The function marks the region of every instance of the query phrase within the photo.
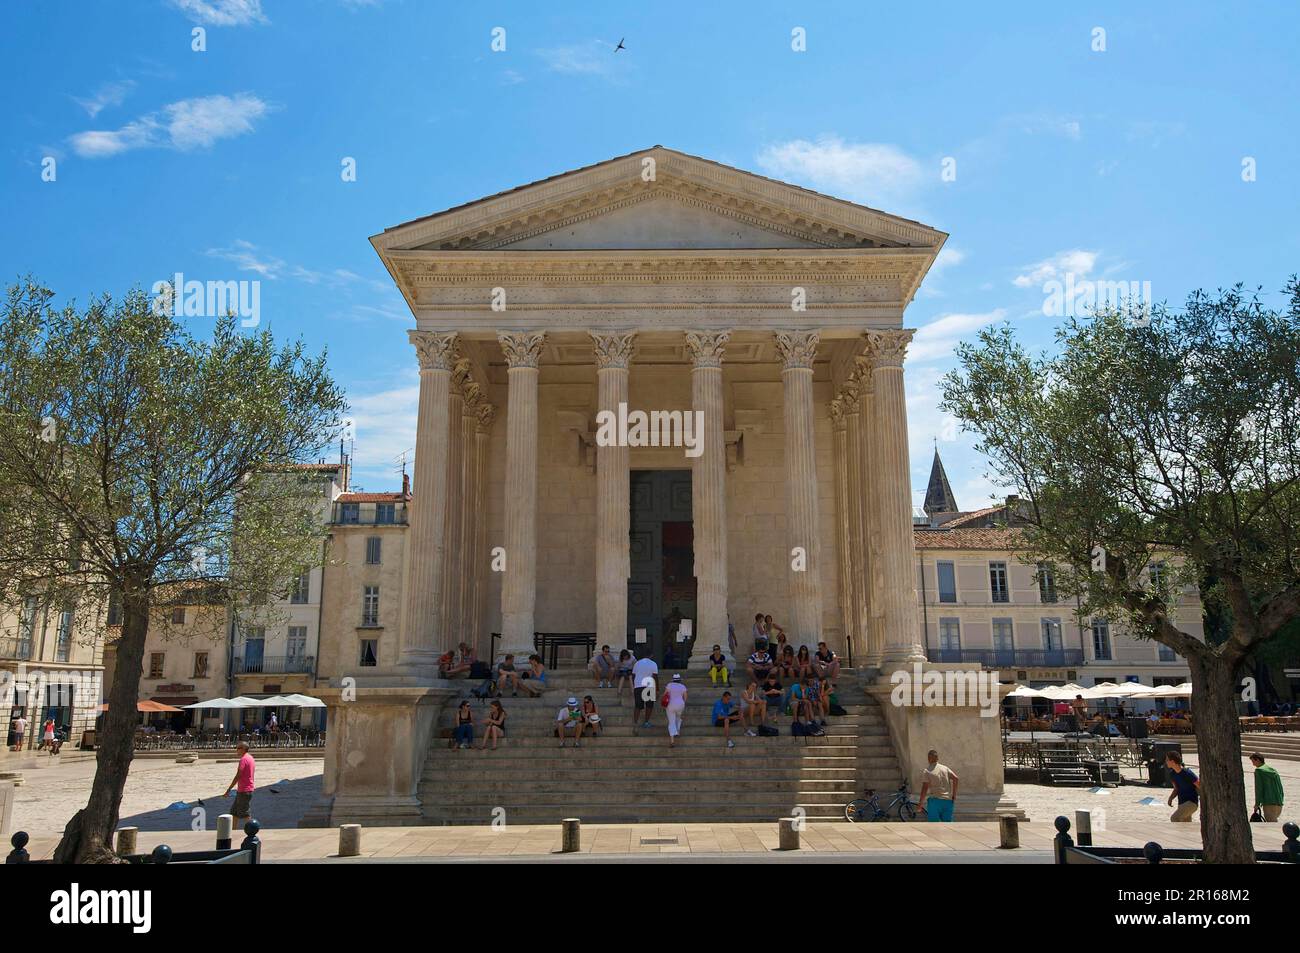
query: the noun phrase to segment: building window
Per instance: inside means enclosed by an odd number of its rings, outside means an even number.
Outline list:
[[[72,636],[73,612],[72,608],[66,608],[60,614],[57,631],[56,648],[56,662],[68,662],[70,657],[70,648]]]
[[[1042,618],[1041,623],[1043,649],[1049,651],[1060,651],[1063,647],[1061,623],[1059,618]]]
[[[1151,563],[1148,568],[1150,584],[1153,589],[1159,590],[1163,588],[1166,582],[1167,572],[1166,562],[1162,561]]]
[[[261,672],[264,664],[265,630],[261,625],[245,628],[244,639],[243,671],[248,672]]]
[[[194,657],[194,661],[193,678],[208,678],[208,661],[209,653],[205,651],[203,652],[195,652]]]
[[[381,563],[382,551],[382,538],[378,536],[371,536],[366,539],[366,553],[365,560],[366,564],[376,565]]]
[[[149,673],[148,677],[151,679],[159,679],[164,677],[164,663],[165,653],[150,653]]]
[[[343,524],[357,524],[360,520],[360,511],[359,504],[353,503],[343,503],[340,508],[340,517],[339,522]]]
[[[122,610],[120,593],[115,592],[110,592],[109,596],[106,625],[122,625]]]
[[[171,611],[171,622],[175,625],[183,625],[186,620],[186,609],[183,607],[174,607]]]
[[[373,639],[362,639],[360,645],[360,650],[359,665],[363,667],[373,667],[377,666],[377,640]]]
[[[377,626],[379,622],[379,586],[365,586],[363,590],[363,603],[362,626]]]
[[[956,652],[960,650],[960,621],[955,618],[939,619],[939,646],[942,651],[949,651]]]
[[[301,658],[306,655],[307,626],[288,626],[288,632],[287,655],[291,658]]]
[[[393,524],[395,521],[395,504],[391,503],[380,503],[376,505],[376,515],[375,520],[376,524]]]
[[[290,600],[292,604],[304,604],[309,601],[310,585],[310,573],[305,571],[295,578]]]
[[[1053,567],[1048,563],[1040,562],[1037,569],[1040,594],[1040,602],[1045,603],[1057,603],[1057,597]]]
[[[1005,562],[990,562],[989,566],[991,595],[991,601],[995,603],[1005,603],[1009,601],[1009,593],[1007,577],[1007,566]]]
[[[993,619],[992,628],[993,648],[998,651],[1014,651],[1014,634],[1013,619]]]
[[[20,615],[20,640],[29,643],[34,639],[35,627],[38,604],[36,597],[28,596],[24,600]]]
[[[1112,661],[1112,652],[1108,621],[1104,619],[1094,619],[1091,623],[1094,659],[1098,661]]]
[[[1158,649],[1158,660],[1162,662],[1173,662],[1177,660],[1177,655],[1173,649],[1161,643],[1157,643]]]
[[[939,599],[940,603],[956,603],[957,599],[954,564],[950,562],[940,562],[936,563]]]

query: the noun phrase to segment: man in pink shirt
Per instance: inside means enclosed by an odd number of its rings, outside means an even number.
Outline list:
[[[240,757],[236,773],[224,796],[228,797],[233,789],[237,790],[232,812],[235,829],[242,830],[243,826],[251,817],[251,800],[254,789],[255,762],[251,754],[247,743],[240,741],[237,746]]]

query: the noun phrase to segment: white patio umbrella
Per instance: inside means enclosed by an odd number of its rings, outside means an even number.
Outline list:
[[[1119,683],[1107,682],[1093,686],[1084,693],[1085,698],[1098,698],[1129,697],[1141,692],[1148,691],[1149,687],[1133,682]]]
[[[1036,690],[1026,686],[1017,684],[1014,689],[1005,696],[1007,698],[1024,698],[1028,699],[1042,697],[1046,697],[1042,691]]]
[[[220,697],[183,706],[182,707],[186,709],[220,709],[225,710],[243,707],[237,704],[231,699]]]
[[[295,693],[284,696],[286,704],[302,708],[327,708],[326,704],[318,698]]]
[[[1076,695],[1082,694],[1086,696],[1087,689],[1082,686],[1071,683],[1063,686],[1048,686],[1040,690],[1042,697],[1048,698],[1054,700],[1064,700],[1069,701],[1074,699]]]
[[[274,695],[266,698],[257,700],[260,707],[276,707],[293,706],[297,703],[293,701],[289,696],[278,695]]]
[[[257,708],[265,706],[262,700],[252,698],[245,696],[237,696],[229,700],[231,703],[229,707],[234,708]]]

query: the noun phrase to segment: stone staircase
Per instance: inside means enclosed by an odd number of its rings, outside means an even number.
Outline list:
[[[1279,761],[1300,762],[1300,733],[1292,732],[1255,732],[1241,734],[1242,757],[1246,757],[1256,751],[1264,755],[1268,762]],[[1184,755],[1196,755],[1196,742],[1194,736],[1169,736],[1166,740],[1175,741],[1181,744]]]
[[[682,672],[690,694],[682,732],[675,749],[669,749],[664,709],[656,707],[653,729],[635,728],[630,698],[618,699],[613,689],[595,689],[588,671],[562,669],[548,674],[549,689],[540,699],[506,697],[501,700],[508,714],[507,736],[496,751],[449,749],[446,737],[436,737],[429,748],[418,793],[425,821],[430,824],[486,824],[501,816],[509,824],[554,824],[569,816],[593,823],[688,822],[736,822],[774,820],[802,807],[810,819],[843,818],[843,805],[867,787],[892,792],[902,777],[882,712],[860,688],[852,672],[841,673],[837,695],[847,714],[829,719],[825,737],[795,737],[790,734],[791,718],[780,714],[774,721],[781,733],[778,737],[750,737],[733,730],[736,748],[725,748],[722,731],[708,722],[712,706],[721,693],[702,672]],[[602,736],[560,749],[552,733],[555,714],[570,694],[581,698],[589,694],[597,701],[605,726]],[[453,726],[455,704],[450,702],[441,719],[443,729]],[[471,699],[480,726],[488,703]],[[476,745],[481,739],[481,727],[476,727]]]

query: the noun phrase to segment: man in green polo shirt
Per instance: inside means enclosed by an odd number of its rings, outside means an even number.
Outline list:
[[[1249,757],[1254,766],[1255,794],[1255,809],[1261,811],[1265,821],[1276,822],[1280,817],[1283,801],[1283,787],[1281,779],[1275,768],[1266,765],[1264,755],[1256,751]]]

